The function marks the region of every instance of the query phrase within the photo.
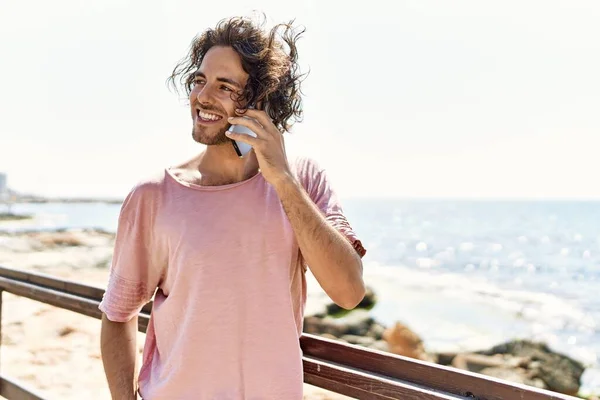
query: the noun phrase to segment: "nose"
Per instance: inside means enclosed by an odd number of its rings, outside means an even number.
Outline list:
[[[212,89],[211,89],[210,85],[207,84],[199,90],[196,96],[197,101],[201,104],[209,104],[213,103]]]

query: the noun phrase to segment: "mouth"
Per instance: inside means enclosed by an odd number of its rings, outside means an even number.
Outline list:
[[[198,123],[207,124],[211,124],[216,123],[222,120],[224,118],[220,115],[204,111],[200,109],[196,109],[196,120]]]

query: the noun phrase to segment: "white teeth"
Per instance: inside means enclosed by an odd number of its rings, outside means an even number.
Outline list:
[[[204,120],[208,120],[215,121],[221,119],[221,117],[219,116],[207,113],[204,112],[199,110],[198,113],[199,117],[203,119]]]

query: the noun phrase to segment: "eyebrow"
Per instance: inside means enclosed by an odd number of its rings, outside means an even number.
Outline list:
[[[217,81],[227,83],[234,86],[239,89],[243,89],[242,85],[236,81],[232,79],[224,77],[217,77],[216,79]],[[206,79],[206,75],[202,72],[198,71],[196,71],[193,75],[194,78],[199,77]]]

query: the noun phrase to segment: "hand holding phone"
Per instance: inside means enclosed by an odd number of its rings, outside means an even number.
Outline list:
[[[236,140],[232,140],[232,144],[238,156],[242,158],[248,154],[252,148],[249,144]],[[258,136],[254,132],[247,127],[243,125],[232,125],[228,130],[229,132],[245,134],[256,138]],[[248,118],[247,116],[243,118]]]
[[[245,157],[249,153],[252,148],[252,146],[246,143],[236,140],[232,140],[232,144],[237,155],[241,158]],[[256,133],[247,127],[242,125],[233,125],[227,130],[230,132],[237,133],[246,134],[255,138],[257,137]],[[254,105],[250,105],[247,109],[255,109]],[[258,104],[260,110],[261,103]],[[251,119],[245,116],[242,117]]]

